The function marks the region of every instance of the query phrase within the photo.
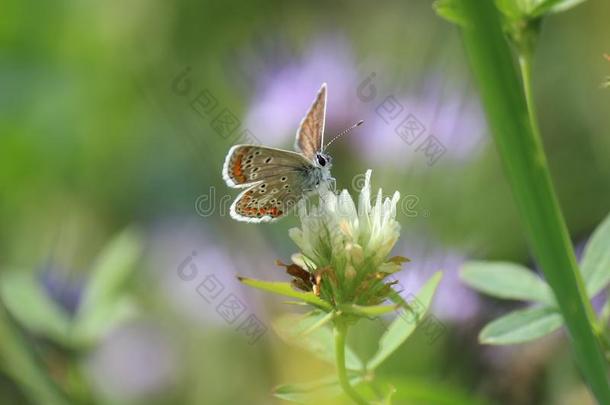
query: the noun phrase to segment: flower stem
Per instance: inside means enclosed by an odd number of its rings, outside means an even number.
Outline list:
[[[358,394],[354,388],[350,385],[345,364],[345,351],[347,332],[348,326],[337,320],[334,330],[335,349],[337,368],[338,376],[340,384],[345,393],[356,403],[362,405],[368,405],[368,402]]]
[[[532,65],[533,53],[531,47],[523,47],[518,53],[518,58],[524,96],[526,104],[527,112],[535,144],[541,152],[543,149],[533,95],[532,82]],[[591,327],[595,335],[606,354],[610,348],[610,342],[607,338],[603,329],[598,322],[590,321]],[[594,320],[593,311],[585,298],[585,309],[590,313],[589,318]],[[577,280],[580,273],[576,272]],[[576,281],[582,284],[581,279]],[[608,306],[604,304],[604,309]]]
[[[531,73],[532,71],[532,56],[531,52],[526,50],[519,53],[519,65],[522,78],[522,84],[524,92],[527,110],[532,132],[534,133],[534,138],[538,140],[541,139],[533,96]]]

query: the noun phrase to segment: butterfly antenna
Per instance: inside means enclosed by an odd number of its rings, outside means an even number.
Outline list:
[[[337,135],[333,138],[324,146],[324,150],[325,150],[336,140],[342,136],[347,134],[352,130],[357,127],[363,124],[364,122],[365,121],[361,120],[360,121],[348,128],[344,130]]]

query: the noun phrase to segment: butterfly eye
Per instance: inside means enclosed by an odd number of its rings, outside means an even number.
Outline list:
[[[325,166],[327,162],[325,158],[322,155],[318,155],[316,156],[318,164],[323,167]]]

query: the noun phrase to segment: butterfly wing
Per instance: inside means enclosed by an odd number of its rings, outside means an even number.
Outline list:
[[[230,211],[231,217],[237,220],[251,223],[270,222],[285,216],[296,206],[297,202],[312,190],[305,190],[305,172],[297,170],[293,170],[268,177],[252,185],[238,196],[231,206]]]
[[[323,83],[313,103],[308,112],[301,122],[296,135],[295,149],[302,152],[305,157],[311,160],[315,158],[316,152],[320,151],[322,147],[324,128],[325,130],[325,121],[327,94],[327,88],[326,83]]]
[[[223,178],[229,187],[240,188],[247,187],[273,176],[292,172],[296,170],[302,170],[307,167],[312,163],[299,153],[255,145],[236,145],[230,149],[225,160],[223,168]]]

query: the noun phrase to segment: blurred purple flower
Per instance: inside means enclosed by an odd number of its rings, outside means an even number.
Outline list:
[[[466,258],[458,252],[449,249],[444,250],[439,246],[432,244],[414,243],[406,242],[399,251],[412,261],[404,265],[404,269],[395,275],[404,290],[401,294],[403,297],[407,294],[411,293],[415,294],[426,281],[437,271],[443,271],[443,277],[433,300],[432,311],[436,317],[442,320],[457,322],[469,320],[478,313],[480,306],[480,301],[476,293],[462,284],[459,279],[458,270]]]
[[[180,315],[191,319],[201,325],[235,328],[237,323],[242,322],[249,314],[253,314],[262,321],[266,322],[266,314],[256,295],[246,289],[237,279],[236,275],[249,276],[258,266],[259,260],[266,260],[267,268],[271,268],[272,259],[260,253],[253,257],[248,256],[248,260],[241,260],[246,251],[230,252],[226,249],[228,242],[224,243],[201,229],[201,225],[193,223],[165,223],[154,230],[148,257],[149,265],[156,276],[161,292]],[[227,322],[219,312],[218,307],[231,293],[245,308],[240,317],[233,323]]]
[[[465,91],[459,91],[448,87],[439,77],[432,77],[425,80],[423,88],[420,92],[409,92],[402,94],[380,94],[370,105],[366,121],[369,128],[369,136],[357,137],[357,148],[367,161],[377,164],[404,165],[423,160],[415,160],[416,155],[423,153],[416,148],[430,135],[436,137],[446,149],[442,159],[452,159],[457,162],[471,159],[480,148],[486,131],[485,120],[477,99]],[[409,145],[396,131],[397,127],[411,114],[424,127]],[[388,97],[394,97],[398,104],[395,114],[384,114],[382,106]]]
[[[256,90],[245,119],[245,125],[263,144],[274,145],[286,144],[287,140],[292,141],[301,120],[310,106],[323,81],[328,84],[327,129],[351,123],[357,103],[355,96],[355,85],[357,78],[354,60],[348,42],[340,37],[334,36],[313,42],[298,58],[294,58],[288,62],[282,62],[280,66],[272,66],[259,73],[255,84]]]
[[[85,368],[97,390],[106,398],[114,402],[141,400],[157,395],[170,388],[176,380],[177,358],[170,340],[159,326],[152,323],[139,322],[120,327],[110,333],[103,341],[87,358]]]
[[[83,290],[85,284],[84,280],[69,275],[68,271],[54,264],[48,264],[45,265],[40,275],[40,282],[45,292],[48,296],[71,316],[75,315],[81,301]]]
[[[375,85],[376,91],[372,100],[365,100],[358,94],[363,80],[348,42],[340,36],[330,36],[314,42],[298,57],[287,58],[274,55],[273,59],[278,63],[261,69],[255,79],[255,92],[245,119],[245,125],[262,143],[277,146],[290,142],[322,82],[327,82],[329,87],[327,113],[327,141],[333,135],[332,131],[338,131],[360,119],[365,119],[365,126],[360,130],[361,134],[352,138],[362,157],[371,163],[401,165],[415,160],[417,146],[429,135],[435,136],[446,148],[445,157],[462,162],[473,157],[480,147],[486,131],[485,120],[477,99],[467,91],[448,86],[437,75],[426,78],[421,91],[395,94],[391,92],[384,94],[380,86]],[[425,128],[425,132],[410,146],[395,131],[398,124],[410,114],[417,118]],[[402,112],[396,119],[387,123],[375,112],[388,96],[394,96],[403,107]]]

